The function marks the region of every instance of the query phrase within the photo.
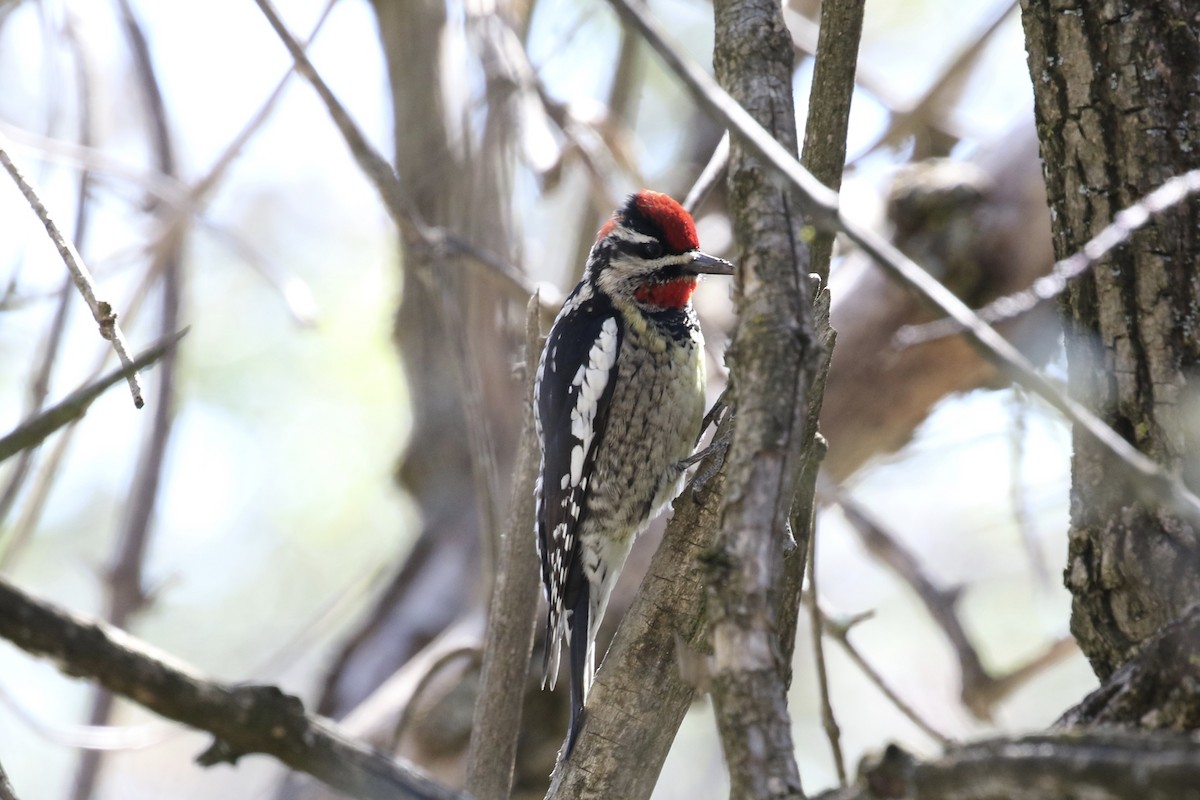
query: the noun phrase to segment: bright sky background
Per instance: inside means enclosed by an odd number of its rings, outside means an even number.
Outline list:
[[[308,85],[293,79],[282,101],[221,184],[188,243],[179,412],[147,568],[154,606],[133,625],[137,635],[223,679],[271,681],[305,694],[377,578],[393,567],[408,541],[412,519],[389,474],[405,434],[404,395],[388,333],[398,288],[391,224]],[[989,667],[1010,667],[1065,631],[1069,601],[1057,578],[1065,553],[1068,440],[1062,426],[1035,405],[1030,413],[1020,476],[1051,573],[1048,587],[1034,585],[1009,503],[1013,397],[1004,392],[975,394],[945,403],[904,453],[857,478],[855,496],[880,513],[946,584],[972,582],[963,604]],[[136,92],[110,3],[22,3],[0,34],[0,131],[16,139],[14,151],[68,229],[73,205],[73,165],[43,160],[33,133],[71,138],[71,102],[46,103],[74,92],[65,51],[48,36],[69,8],[99,79],[93,102],[105,155],[144,172]],[[250,0],[161,3],[134,2],[149,39],[186,183],[199,179],[260,105],[290,65],[283,48]],[[81,613],[102,614],[102,580],[149,410],[137,412],[120,386],[98,401],[83,421],[31,545],[3,572],[5,578]],[[866,560],[835,512],[823,516],[820,560],[822,599],[835,615],[877,611],[854,637],[909,700],[955,736],[986,732],[957,706],[956,668],[947,649],[906,589]],[[64,736],[82,719],[90,695],[87,686],[0,643],[0,758],[23,800],[65,797],[77,754],[20,721],[16,706]],[[117,721],[158,744],[148,751],[117,754],[106,769],[101,798],[265,796],[274,772],[262,758],[206,771],[184,767],[206,742],[127,707]],[[951,0],[895,3],[869,1],[863,68],[902,99],[914,97],[952,52],[951,38],[977,29],[981,9]],[[614,49],[614,16],[599,1],[541,0],[531,39],[531,58],[551,94],[583,107],[602,95]],[[365,0],[338,2],[310,54],[324,77],[380,151],[390,152],[391,116],[373,13]],[[136,181],[106,173],[84,254],[103,292],[124,315],[136,276],[127,253],[148,231],[129,224],[145,196]],[[1004,126],[1029,98],[1019,26],[1014,15],[989,47],[960,111],[961,124],[983,132]],[[884,704],[831,642],[831,675],[849,763],[892,738],[929,753],[932,744]],[[61,285],[64,268],[11,183],[0,181],[0,287],[17,280],[17,294],[42,296]],[[54,301],[39,299],[0,314],[0,427],[21,420],[33,348],[39,347]],[[722,781],[712,725],[700,709],[685,729],[658,798],[712,797]],[[1023,728],[1043,727],[1093,680],[1079,658],[1052,670],[1004,706],[997,723]],[[800,659],[792,696],[798,746],[808,789],[833,782],[809,665]],[[105,349],[81,300],[72,297],[69,332],[50,395],[55,401],[82,382]],[[680,136],[668,111],[681,97],[639,110],[638,147],[647,176],[667,181]],[[705,4],[664,0],[652,4],[700,59],[711,48],[711,15]],[[291,274],[293,303],[314,309],[315,326],[300,326],[259,268]],[[856,101],[850,151],[870,140],[883,117],[865,94]],[[306,36],[325,3],[291,0],[280,5],[293,32]],[[154,315],[144,312],[125,329],[136,350],[155,338]],[[863,166],[860,188],[877,186],[888,165],[879,158]],[[525,247],[530,263],[554,245],[531,235]],[[712,770],[697,770],[695,754],[711,754]]]

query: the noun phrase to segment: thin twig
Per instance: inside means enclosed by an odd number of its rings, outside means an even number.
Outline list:
[[[50,377],[63,342],[71,294],[71,281],[67,279],[59,292],[55,310],[39,356],[41,364],[36,368],[30,385],[29,400],[24,416],[29,416],[42,410],[48,394]],[[93,119],[92,109],[94,92],[92,75],[83,52],[74,15],[69,9],[63,23],[63,30],[74,67],[78,93],[76,98],[79,120],[79,139],[86,146],[91,146],[93,139],[92,125]],[[0,521],[5,520],[29,474],[36,449],[30,448],[22,452],[10,471],[8,480],[0,497]],[[89,190],[92,182],[92,172],[85,168],[79,171],[72,239],[78,249],[86,238],[90,216]]]
[[[682,204],[693,215],[710,192],[725,175],[729,164],[730,148],[729,132],[725,132],[719,140],[709,160],[687,194]]]
[[[1149,501],[1165,507],[1200,526],[1200,499],[1175,477],[1131,445],[1084,406],[1070,398],[1040,372],[1017,349],[967,307],[954,294],[876,232],[840,211],[838,194],[819,182],[704,71],[682,57],[678,48],[669,43],[660,25],[641,5],[630,0],[608,0],[625,20],[636,26],[672,70],[683,80],[699,104],[720,122],[730,128],[749,149],[794,189],[815,227],[841,231],[905,288],[935,311],[954,320],[969,343],[1006,376],[1043,398],[1120,463]]]
[[[173,350],[176,344],[186,333],[185,329],[158,342],[130,361],[129,365],[116,369],[98,380],[79,388],[54,406],[23,422],[8,434],[0,438],[0,462],[23,450],[36,446],[52,433],[82,416],[97,397],[114,384],[127,377],[131,373],[145,368],[154,363]]]
[[[172,431],[175,414],[174,398],[178,363],[173,350],[164,357],[158,379],[159,402],[154,409],[152,422],[137,462],[111,564],[106,571],[108,621],[120,628],[126,627],[133,616],[150,602],[143,583],[145,558],[153,528],[153,516],[161,486],[167,446]],[[143,27],[127,0],[116,0],[117,16],[136,72],[138,88],[147,117],[151,150],[158,173],[171,178],[176,177],[175,158],[163,95]],[[161,311],[159,318],[160,335],[164,337],[179,329],[179,314],[182,301],[182,237],[170,237],[151,261],[149,272],[161,271],[160,291]],[[98,778],[103,752],[92,750],[81,753],[72,792],[72,800],[88,800],[93,794]],[[102,725],[110,720],[114,701],[113,694],[100,688],[94,695],[89,715],[89,724]]]
[[[826,659],[823,644],[824,618],[817,600],[816,542],[817,537],[814,529],[810,537],[807,571],[809,585],[808,602],[815,664],[817,669],[818,687],[821,699],[822,719],[824,729],[829,742],[840,785],[847,786],[847,776],[844,757],[840,741],[840,731],[830,698]]]
[[[8,568],[33,535],[45,507],[56,477],[74,440],[74,434],[78,427],[79,419],[68,425],[52,446],[49,452],[42,460],[32,485],[22,502],[19,515],[11,527],[3,548],[0,552],[0,570]],[[128,318],[136,318],[159,272],[158,267],[152,267],[141,278],[124,305]],[[84,380],[88,382],[95,381],[103,372],[108,356],[107,350],[101,352]]]
[[[71,284],[69,280],[64,280],[49,329],[40,354],[40,363],[31,383],[25,417],[42,411],[49,390],[50,376],[64,337],[71,296]],[[22,449],[18,459],[11,470],[4,489],[0,494],[0,523],[5,520],[24,484],[33,462],[35,448]]]
[[[1055,263],[1049,274],[1039,278],[1026,290],[998,298],[975,312],[981,320],[991,323],[1002,321],[1018,316],[1061,293],[1070,280],[1084,273],[1102,258],[1155,218],[1200,191],[1200,169],[1196,169],[1170,179],[1138,201],[1115,215],[1112,221],[1078,251]],[[894,338],[897,346],[906,347],[960,333],[961,325],[956,321],[946,319],[901,329]]]
[[[467,242],[452,232],[426,224],[406,194],[391,164],[375,150],[306,56],[303,49],[283,23],[269,0],[254,0],[294,59],[297,71],[313,86],[364,174],[375,188],[394,222],[408,241],[420,243],[433,250],[445,250],[469,257],[466,262],[481,267],[513,297],[524,301],[534,293],[534,288],[520,271],[499,257]]]
[[[127,368],[134,362],[129,354],[127,341],[117,321],[117,315],[109,303],[97,298],[97,289],[94,279],[70,240],[63,235],[36,191],[9,154],[11,147],[5,135],[0,132],[0,162],[18,187],[29,205],[43,225],[65,264],[77,288],[87,304],[99,328],[101,336],[111,343],[123,367]],[[141,409],[144,405],[141,387],[135,370],[124,375],[129,385],[135,406]]]
[[[851,659],[863,673],[899,711],[920,729],[944,747],[954,744],[954,739],[942,733],[918,713],[891,688],[887,682],[861,654],[849,640],[848,635],[852,627],[870,615],[861,615],[846,622],[839,622],[832,619],[825,612],[821,610],[822,622],[825,633],[839,643]]]

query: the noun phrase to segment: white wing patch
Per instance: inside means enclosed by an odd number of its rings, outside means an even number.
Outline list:
[[[598,407],[616,361],[618,345],[616,319],[611,317],[603,322],[600,333],[590,349],[586,369],[582,364],[571,384],[579,388],[575,405],[571,412],[571,435],[579,442],[572,448],[571,457],[570,485],[579,488],[583,479],[583,464],[585,456],[590,450],[595,434],[595,424]]]

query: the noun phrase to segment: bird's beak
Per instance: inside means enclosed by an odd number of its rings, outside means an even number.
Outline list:
[[[693,254],[693,259],[691,263],[685,266],[685,270],[689,271],[695,274],[708,274],[733,275],[735,271],[734,265],[725,260],[698,251]]]

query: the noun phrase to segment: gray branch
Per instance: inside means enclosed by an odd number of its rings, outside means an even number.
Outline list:
[[[1055,735],[1043,735],[978,742],[952,750],[936,760],[921,763],[893,744],[882,755],[863,764],[855,786],[822,794],[814,800],[881,800],[892,797],[907,800],[1062,800],[1073,798],[1092,800],[1193,800],[1200,798],[1200,741],[1191,736],[1103,731],[1073,731]]]
[[[39,600],[6,583],[0,581],[0,635],[28,653],[52,659],[64,673],[88,679],[167,718],[213,734],[215,743],[197,759],[200,764],[235,763],[241,756],[257,753],[269,755],[292,768],[309,774],[351,797],[373,800],[469,800],[467,796],[437,784],[415,768],[344,737],[330,721],[306,714],[301,701],[272,686],[228,686],[207,680],[193,668],[100,621],[79,617]]]
[[[525,376],[530,390],[526,396],[523,430],[513,484],[510,518],[498,550],[497,569],[488,616],[479,689],[475,705],[467,761],[466,789],[480,800],[505,800],[510,794],[526,683],[534,637],[539,580],[534,542],[534,486],[540,461],[533,420],[532,389],[540,351],[540,301],[536,294],[530,300],[527,311]]]

